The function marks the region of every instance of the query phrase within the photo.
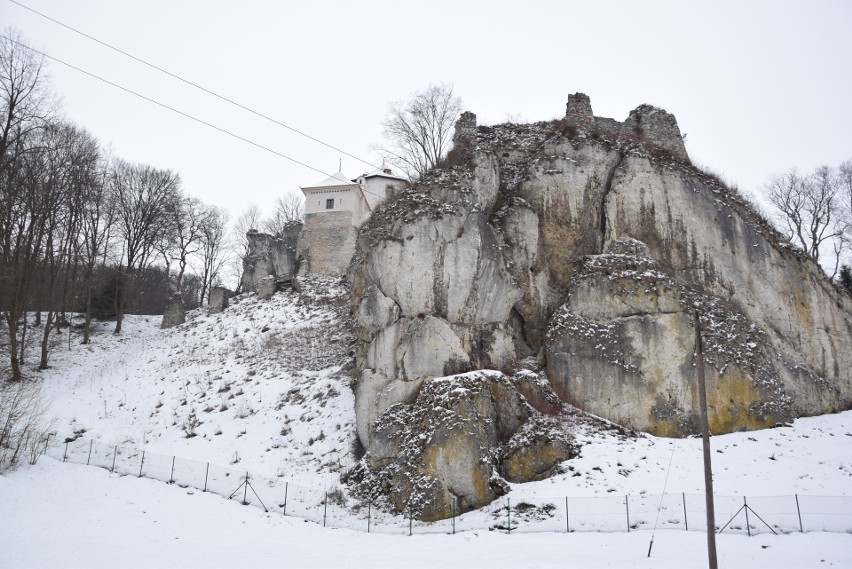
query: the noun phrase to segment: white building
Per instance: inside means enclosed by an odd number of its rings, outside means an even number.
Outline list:
[[[389,168],[381,168],[352,180],[340,172],[314,185],[300,188],[305,196],[305,220],[299,248],[301,257],[307,262],[307,272],[338,274],[344,273],[354,253],[357,231],[369,218],[373,211],[381,202],[399,192],[408,184],[406,179],[395,175]]]
[[[305,215],[343,211],[351,212],[352,216],[351,224],[355,227],[360,227],[370,216],[374,208],[389,196],[405,187],[407,180],[393,174],[390,169],[385,168],[364,174],[353,181],[340,172],[315,185],[300,188],[305,196]]]

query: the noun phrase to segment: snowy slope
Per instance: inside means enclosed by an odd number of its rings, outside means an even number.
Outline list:
[[[50,400],[59,441],[81,436],[111,445],[117,444],[250,470],[265,476],[309,477],[331,475],[346,465],[354,435],[354,397],[347,376],[339,372],[350,348],[345,316],[348,311],[346,292],[336,280],[312,279],[304,283],[302,294],[278,294],[266,302],[253,295],[239,297],[223,314],[209,315],[200,310],[190,313],[187,324],[168,330],[159,330],[160,317],[127,316],[121,338],[111,335],[112,323],[99,324],[91,346],[63,343],[52,356],[53,368],[43,373],[43,393]]]

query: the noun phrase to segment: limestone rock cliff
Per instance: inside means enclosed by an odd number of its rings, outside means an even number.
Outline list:
[[[243,290],[250,292],[259,292],[266,288],[268,283],[272,282],[272,292],[274,292],[274,283],[278,280],[292,277],[297,269],[297,253],[302,231],[302,223],[294,222],[286,226],[281,234],[272,235],[251,230],[246,235],[248,242],[248,250],[243,260],[243,274],[241,278],[241,286]]]
[[[388,428],[390,418],[417,412],[425,390],[434,390],[434,378],[480,369],[514,370],[526,366],[559,397],[547,412],[558,417],[560,403],[569,403],[619,423],[658,434],[680,436],[695,432],[693,312],[698,311],[707,344],[709,416],[714,432],[764,427],[795,417],[849,408],[852,398],[852,302],[823,275],[820,268],[790,247],[739,195],[691,165],[673,115],[645,104],[639,107],[623,122],[593,116],[587,96],[570,96],[565,119],[546,123],[476,128],[473,114],[462,116],[450,167],[430,173],[415,187],[379,207],[361,231],[350,275],[357,326],[356,366],[360,372],[356,395],[358,434],[376,468],[386,468],[389,455],[409,443],[401,431]],[[477,434],[489,442],[477,450],[454,435],[429,439],[420,450],[419,473],[439,481],[433,496],[460,495],[466,508],[480,505],[494,496],[494,476],[523,481],[546,474],[552,463],[526,468],[562,443],[528,456],[517,446],[514,461],[482,459],[483,448],[496,448],[523,431],[532,414],[504,413],[492,394],[455,411],[477,430],[489,423],[514,425],[495,439],[492,431]],[[510,381],[507,388],[519,402],[513,409],[531,405],[539,397]],[[481,457],[456,463],[429,459],[449,452]],[[462,471],[474,493],[451,490]],[[474,474],[473,462],[490,471]]]

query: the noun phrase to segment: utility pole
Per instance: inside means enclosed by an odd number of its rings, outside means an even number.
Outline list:
[[[708,559],[710,569],[718,569],[715,538],[715,517],[711,461],[706,391],[704,368],[704,357],[698,310],[694,309],[694,318],[696,353],[696,363],[699,392],[699,400],[702,435],[705,487]]]

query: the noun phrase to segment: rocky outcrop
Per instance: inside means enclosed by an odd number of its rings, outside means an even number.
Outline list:
[[[421,380],[413,400],[390,406],[374,424],[372,442],[364,469],[355,475],[363,491],[374,492],[376,488],[382,488],[397,511],[410,512],[425,520],[435,520],[483,506],[506,492],[506,484],[499,473],[504,472],[509,481],[537,480],[551,472],[563,461],[576,455],[576,448],[561,422],[538,413],[517,390],[512,380],[499,372],[481,371],[459,375]]]
[[[179,294],[173,294],[167,301],[164,311],[161,323],[161,329],[168,329],[185,323],[185,308],[182,296]]]
[[[274,282],[281,280],[291,279],[296,272],[297,254],[302,228],[302,223],[294,222],[285,226],[283,232],[277,235],[272,235],[251,230],[246,235],[248,242],[248,250],[246,255],[243,259],[243,274],[241,280],[241,287],[248,292],[256,292],[263,284],[265,278],[271,276]]]
[[[520,361],[555,392],[557,402],[524,384],[511,383],[512,395],[558,415],[561,402],[572,403],[608,419],[659,434],[680,436],[695,432],[694,355],[694,313],[697,309],[705,336],[710,422],[715,432],[764,427],[795,417],[849,408],[852,398],[852,301],[834,287],[815,264],[791,248],[739,195],[690,164],[673,115],[643,104],[623,122],[593,116],[588,98],[579,93],[569,99],[566,119],[547,123],[478,127],[473,138],[472,114],[465,117],[461,151],[451,155],[452,168],[431,172],[415,187],[379,207],[361,231],[350,274],[357,325],[356,365],[361,373],[356,394],[359,439],[378,468],[396,431],[388,430],[387,414],[414,413],[422,394],[438,377],[483,368],[514,370]],[[505,463],[491,462],[490,475],[518,481],[546,475],[553,464],[546,458],[567,455],[567,449],[530,434]],[[492,408],[478,403],[459,411],[474,430],[491,420]],[[455,476],[427,460],[419,472],[441,482],[433,488],[449,488],[447,478]],[[424,442],[422,457],[435,452]]]
[[[611,243],[606,254],[584,257],[577,261],[574,282],[566,304],[555,312],[550,323],[546,345],[548,379],[560,397],[578,407],[641,430],[669,436],[698,432],[696,368],[694,342],[694,317],[697,313],[704,338],[710,428],[717,433],[770,426],[791,420],[797,415],[835,409],[841,401],[839,391],[802,361],[785,360],[781,346],[776,345],[768,332],[728,302],[670,278],[649,255],[647,246],[631,238]]]
[[[208,306],[208,314],[214,314],[223,312],[228,307],[229,299],[233,296],[234,292],[224,287],[216,286],[211,288],[209,295]]]

